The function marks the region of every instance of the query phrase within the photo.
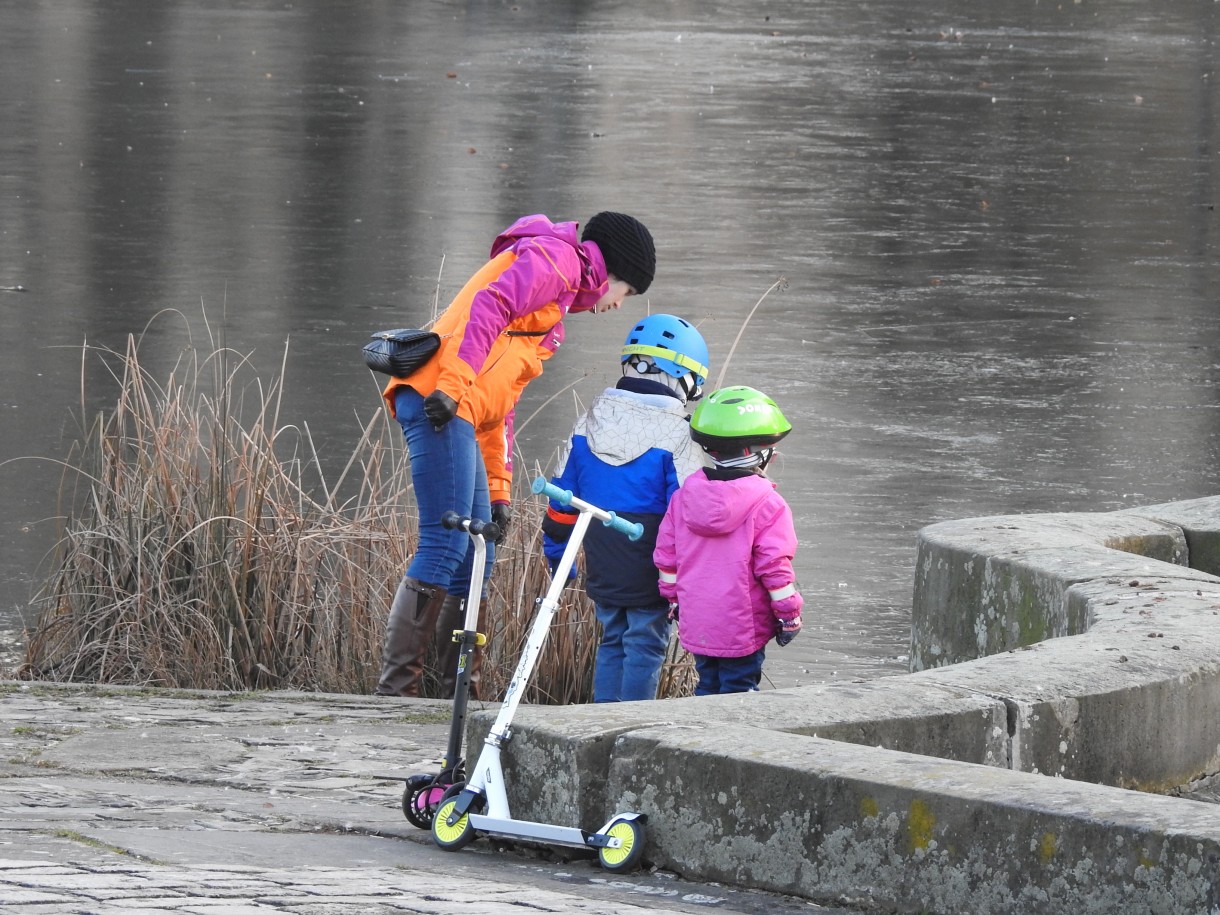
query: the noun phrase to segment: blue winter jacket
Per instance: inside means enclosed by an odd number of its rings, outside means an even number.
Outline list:
[[[703,451],[690,440],[688,419],[683,402],[660,383],[628,376],[596,397],[578,421],[560,459],[553,483],[596,506],[643,525],[645,534],[636,542],[594,520],[584,537],[586,590],[593,601],[601,606],[651,608],[667,606],[658,589],[658,574],[653,558],[657,532],[671,497],[688,475],[704,466]],[[544,523],[544,553],[553,562],[562,554],[575,517],[553,500]]]

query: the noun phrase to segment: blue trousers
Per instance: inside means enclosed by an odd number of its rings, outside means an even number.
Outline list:
[[[735,658],[694,655],[696,670],[699,678],[695,692],[696,696],[746,692],[758,690],[765,654],[764,648],[752,654]]]
[[[655,699],[661,671],[669,641],[670,625],[667,608],[625,608],[596,605],[596,616],[602,627],[602,636],[595,662],[593,699],[595,703]]]
[[[399,387],[395,396],[396,417],[402,428],[409,456],[415,497],[419,512],[418,546],[405,574],[419,581],[443,587],[451,594],[466,596],[470,585],[474,542],[464,531],[443,529],[439,520],[445,512],[452,510],[462,515],[490,521],[490,503],[486,472],[472,424],[460,418],[454,418],[439,431],[435,430],[423,412],[423,396],[410,387]],[[490,577],[495,549],[489,545],[483,581]]]

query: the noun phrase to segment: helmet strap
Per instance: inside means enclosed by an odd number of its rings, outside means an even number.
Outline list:
[[[698,382],[694,373],[687,373],[678,380],[683,398],[687,403],[699,400],[703,395],[702,387]]]
[[[760,459],[758,454],[754,452],[748,452],[731,456],[709,452],[713,461],[717,466],[725,468],[752,469],[759,466]]]
[[[695,378],[694,374],[689,372],[680,378],[676,378],[661,369],[647,356],[632,355],[622,366],[623,374],[633,373],[654,382],[662,384],[680,398],[685,403],[702,397],[702,391]]]
[[[752,448],[744,452],[730,456],[717,454],[712,451],[708,451],[714,463],[719,467],[725,468],[750,469],[762,473],[775,455],[774,447],[756,449]]]
[[[692,371],[686,372],[683,376],[676,378],[656,365],[652,358],[646,355],[632,354],[623,365],[623,374],[627,373],[628,369],[641,376],[650,377],[654,380],[659,380],[676,393],[687,403],[699,400],[703,394],[702,386],[698,380],[698,376]]]
[[[632,355],[623,365],[624,374],[629,367],[635,373],[639,375],[644,376],[655,374],[664,374],[658,366],[656,366],[652,359],[646,356]]]

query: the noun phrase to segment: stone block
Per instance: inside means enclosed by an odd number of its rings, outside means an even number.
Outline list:
[[[1055,640],[999,655],[911,676],[962,690],[978,690],[1005,703],[1009,710],[1010,764],[1013,769],[1148,791],[1165,791],[1220,769],[1220,667],[1220,631],[1187,629],[1175,623],[1171,596],[1157,606],[1162,612],[1155,622],[1144,622],[1135,603],[1130,618],[1101,623],[1086,635]],[[1201,605],[1215,602],[1220,593],[1213,590],[1209,598],[1179,595],[1177,612],[1198,620],[1188,607],[1192,600]]]
[[[1210,911],[1220,879],[1220,808],[1186,801],[1138,794],[1094,785],[778,733],[760,743],[750,731],[732,737],[710,726],[638,731],[620,736],[610,782],[628,807],[648,815],[649,854],[659,865],[706,879],[799,895],[824,903],[848,903],[887,911],[1001,915],[1049,912],[1108,915],[1118,912],[1174,913]]]
[[[1184,565],[1188,552],[1185,537],[1179,528],[1158,520],[1121,513],[1015,516],[945,522],[923,529],[919,534],[912,614],[911,665],[913,671],[943,666],[1086,631],[1091,621],[1080,606],[1067,599],[1068,590],[1075,583],[1108,576],[1168,574],[1167,567],[1179,569],[1185,578],[1193,575]]]
[[[1213,575],[1220,576],[1220,496],[1142,507],[1128,510],[1128,514],[1151,518],[1177,526],[1183,531],[1188,550],[1188,563],[1191,568]]]

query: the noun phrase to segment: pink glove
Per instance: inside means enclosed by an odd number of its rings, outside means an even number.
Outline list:
[[[803,608],[803,597],[799,591],[779,600],[772,600],[770,609],[773,614],[780,618],[795,616],[799,616]]]
[[[776,634],[775,639],[777,644],[781,647],[785,646],[793,640],[802,628],[802,622],[800,614],[788,620],[776,620]]]

